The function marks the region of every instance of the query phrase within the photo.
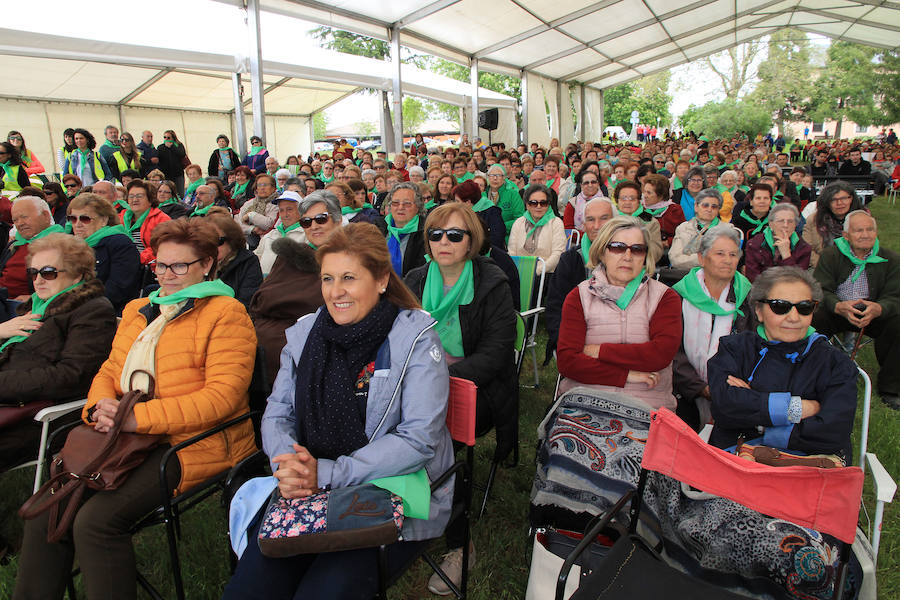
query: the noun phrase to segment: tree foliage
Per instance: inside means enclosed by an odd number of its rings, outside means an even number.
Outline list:
[[[325,139],[328,123],[328,118],[324,111],[320,111],[313,115],[313,132],[315,140]]]
[[[814,73],[811,61],[809,40],[804,32],[791,28],[775,31],[768,40],[768,56],[758,67],[759,82],[749,98],[772,113],[776,124],[781,133],[785,133],[785,122],[807,120],[814,92],[813,80]]]
[[[429,112],[425,101],[415,97],[407,96],[403,98],[402,108],[403,124],[406,132],[415,132],[429,117]]]
[[[900,122],[900,51],[895,50],[883,51],[879,56],[880,64],[876,66],[876,92],[878,101],[883,117],[879,125],[888,125],[893,123]]]
[[[824,71],[816,83],[816,104],[813,113],[816,120],[832,119],[838,122],[836,136],[840,137],[841,121],[848,119],[862,125],[879,124],[883,118],[875,103],[877,83],[875,58],[878,51],[875,48],[843,41],[834,41],[828,49]]]
[[[719,78],[725,98],[735,100],[747,93],[749,84],[753,81],[756,75],[756,63],[763,44],[759,41],[750,41],[716,53],[700,60],[699,64],[712,72]]]
[[[668,92],[672,72],[664,71],[632,82],[625,83],[606,90],[604,94],[604,117],[606,126],[621,126],[627,131],[631,130],[631,112],[635,110],[639,111],[641,123],[655,124],[658,116],[660,123],[666,125],[670,123],[671,116],[669,112],[673,97]]]
[[[758,133],[766,133],[772,126],[772,115],[767,109],[755,102],[748,100],[743,101],[739,100],[726,99],[720,102],[710,102],[699,107],[692,105],[680,116],[680,122],[684,130],[692,130],[699,135],[704,134],[712,138],[717,137],[724,138],[729,137],[742,131],[752,138]]]
[[[390,57],[390,48],[388,42],[328,27],[322,26],[311,30],[310,34],[319,41],[320,47],[355,55],[384,60]]]

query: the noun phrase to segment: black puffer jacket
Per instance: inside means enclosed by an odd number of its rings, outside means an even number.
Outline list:
[[[231,287],[235,293],[235,297],[248,309],[252,297],[263,282],[263,276],[258,258],[253,252],[241,247],[231,261],[227,263],[219,273],[218,278]]]
[[[51,399],[58,403],[85,397],[93,379],[104,360],[108,357],[116,328],[116,316],[111,303],[104,295],[104,288],[100,280],[94,279],[53,300],[47,309],[42,327],[25,340],[7,347],[0,355],[0,403],[26,403],[38,400]],[[18,315],[27,314],[31,307],[31,299],[18,306]]]
[[[450,375],[473,381],[478,387],[478,396],[476,418],[476,434],[482,436],[495,426],[497,433],[497,446],[495,459],[502,460],[512,450],[518,421],[518,382],[513,350],[516,333],[516,321],[509,285],[503,272],[490,258],[478,256],[473,259],[474,299],[470,304],[458,307],[465,358],[449,366]],[[427,264],[410,272],[404,280],[418,298],[422,298],[428,270]]]
[[[104,238],[97,242],[93,249],[96,257],[96,262],[95,266],[97,278],[104,283],[106,297],[110,300],[117,314],[121,314],[122,309],[130,301],[138,297],[143,274],[139,254],[132,240],[126,234],[116,234]]]

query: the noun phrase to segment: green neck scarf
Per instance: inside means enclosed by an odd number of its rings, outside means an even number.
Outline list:
[[[433,200],[431,200],[424,205],[425,210],[428,211],[436,207],[437,206],[437,202]]]
[[[163,201],[158,204],[159,207],[174,204],[179,204],[180,200],[176,197],[172,197],[167,200]]]
[[[637,291],[645,275],[647,269],[642,269],[639,275],[633,279],[626,285],[622,294],[615,304],[622,310],[626,310]]]
[[[436,329],[445,351],[452,356],[460,357],[464,356],[461,330],[459,320],[459,306],[471,303],[474,297],[474,286],[472,261],[468,260],[463,268],[462,274],[445,296],[443,279],[439,267],[435,261],[430,262],[423,292],[422,302],[424,310],[428,311],[437,322]]]
[[[201,177],[189,185],[185,191],[185,198],[189,197],[198,187],[205,184],[205,180]]]
[[[680,179],[676,177],[674,180],[673,186],[673,190],[683,189],[683,184]]]
[[[637,218],[638,218],[643,214],[645,209],[641,204],[636,211],[632,214],[628,215],[630,214],[624,212],[620,210],[619,214],[623,216],[631,216]]]
[[[483,194],[477,203],[474,204],[472,208],[474,212],[481,212],[496,205]]]
[[[878,256],[880,248],[880,243],[877,238],[870,254],[867,258],[863,259],[856,257],[852,250],[848,241],[843,237],[838,237],[834,242],[839,252],[849,259],[851,263],[858,266],[862,264],[862,268],[852,277],[852,281],[856,282],[862,274],[867,264],[873,264],[887,262],[885,258]]]
[[[240,196],[245,193],[248,186],[250,182],[248,180],[242,184],[236,183],[232,191],[232,197]]]
[[[317,250],[317,246],[312,243],[313,242],[307,241],[306,244],[314,250]]]
[[[149,214],[151,210],[149,207],[135,222],[134,212],[130,209],[126,210],[122,217],[124,227],[127,231],[130,234],[137,230],[139,230]]]
[[[373,209],[374,211],[374,206],[369,202],[365,202],[362,207],[364,209]]]
[[[764,217],[759,219],[755,218],[749,211],[749,209],[743,209],[740,216],[750,223],[756,226],[750,233],[751,236],[759,233],[768,225],[768,214]]]
[[[395,227],[392,215],[387,215],[386,222],[389,234],[391,236],[399,243],[401,235],[413,233],[418,230],[419,222],[419,216],[417,215],[412,218],[404,227]]]
[[[769,226],[766,226],[763,232],[765,243],[774,255],[777,256],[777,252],[775,246],[773,232]],[[792,232],[790,238],[790,244],[792,251],[799,240],[799,236],[794,232]]]
[[[31,312],[37,315],[36,321],[42,321],[45,312],[50,303],[58,297],[66,293],[83,284],[83,281],[79,281],[74,284],[66,288],[55,294],[46,300],[41,300],[35,292],[31,296],[32,301]],[[27,339],[29,335],[14,336],[6,340],[0,347],[0,353],[9,346],[18,343]]]
[[[667,203],[667,205],[655,209],[651,209],[646,207],[643,208],[647,213],[656,218],[659,218],[667,209],[669,206]]]
[[[592,242],[588,238],[586,234],[581,235],[580,248],[585,267],[589,266],[589,253],[590,247]]]
[[[764,326],[761,323],[756,330],[757,334],[763,339],[768,342],[771,341],[766,334]],[[816,333],[816,329],[811,326],[809,326],[806,332],[805,339]]]
[[[195,208],[191,214],[190,217],[201,216],[206,216],[209,212],[215,205],[214,203],[210,203],[210,204],[204,207],[200,208]]]
[[[0,166],[3,170],[5,174],[5,178],[9,180],[14,182],[17,180],[16,176],[13,172],[11,163],[10,165],[9,161],[0,163]]]
[[[162,305],[170,305],[178,303],[188,299],[196,299],[214,296],[223,296],[234,297],[234,290],[222,281],[218,280],[205,281],[189,286],[178,291],[173,294],[161,297],[159,288],[148,295],[151,304]]]
[[[253,155],[257,155],[266,150],[264,146],[259,145],[259,146],[255,145],[250,147],[250,154]]]
[[[127,235],[127,232],[124,227],[120,225],[112,226],[107,225],[99,229],[85,238],[84,239],[85,243],[87,243],[89,247],[93,248],[103,239],[112,235],[123,234]]]
[[[362,208],[355,208],[351,206],[345,206],[341,208],[341,211],[342,215],[354,215],[360,212],[361,212]]]
[[[65,230],[59,224],[53,224],[35,235],[29,239],[24,238],[18,230],[15,235],[15,240],[12,245],[12,247],[22,246],[53,233],[65,233]]]
[[[104,141],[103,146],[111,148],[115,150],[120,150],[122,146],[114,144],[110,141],[108,139]]]
[[[223,148],[216,148],[220,151],[218,152],[225,152],[232,151],[232,148],[229,146],[227,146]]]
[[[116,200],[114,204],[118,207],[124,210],[129,210],[129,205],[126,200],[121,199],[120,200]]]
[[[732,310],[723,309],[703,288],[697,275],[702,267],[695,267],[689,273],[673,286],[673,289],[692,305],[700,311],[719,316],[732,316],[736,313],[742,316],[745,314],[739,308],[743,303],[748,295],[752,284],[745,276],[736,271],[732,284],[734,288],[736,303],[736,307]]]
[[[286,228],[280,221],[276,226],[277,231],[281,234],[282,237],[287,237],[288,233],[297,229],[301,227],[300,223],[299,221]]]
[[[526,238],[533,236],[539,229],[551,221],[555,216],[553,212],[548,208],[547,212],[536,223],[530,212],[526,211],[525,214],[526,220],[534,226],[527,234]]]
[[[332,173],[332,176],[328,178],[324,177],[324,175],[320,174],[319,178],[323,183],[327,185],[335,180],[335,177]]]

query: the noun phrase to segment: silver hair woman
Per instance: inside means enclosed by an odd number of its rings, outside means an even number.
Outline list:
[[[700,243],[710,229],[720,224],[720,210],[723,202],[722,195],[717,189],[712,187],[700,190],[694,197],[694,217],[676,227],[675,233],[669,253],[669,258],[671,266],[678,269],[689,269],[699,266],[698,251]]]
[[[387,233],[386,239],[392,266],[397,274],[402,277],[411,270],[425,263],[425,240],[423,231],[425,208],[422,193],[418,184],[410,182],[402,182],[394,186],[390,191],[385,201],[389,212],[386,217]]]
[[[673,387],[679,400],[677,411],[680,417],[697,430],[710,421],[710,390],[707,380],[707,360],[717,352],[721,337],[746,330],[754,325],[753,315],[747,298],[752,284],[736,270],[742,253],[740,247],[742,239],[741,232],[729,224],[720,224],[709,228],[699,240],[697,258],[699,264],[673,287],[682,299],[681,309],[683,329],[682,343],[673,363]]]
[[[750,239],[746,246],[746,263],[744,272],[750,281],[755,281],[757,277],[767,269],[776,266],[796,266],[806,270],[810,265],[812,247],[796,233],[800,218],[799,211],[790,203],[783,202],[777,204],[770,209],[767,223],[762,232]]]
[[[341,226],[342,218],[339,202],[335,194],[326,190],[317,190],[307,195],[299,204],[298,209],[301,215],[300,224],[305,231],[308,245],[315,249],[325,242],[331,233]]]

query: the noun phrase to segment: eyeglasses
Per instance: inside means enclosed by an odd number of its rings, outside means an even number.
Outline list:
[[[128,200],[134,200],[147,199],[147,195],[144,193],[140,194],[129,194],[127,197]]]
[[[415,202],[405,201],[401,202],[395,201],[391,203],[399,208],[406,209],[415,207]],[[428,200],[432,199],[429,195]]]
[[[705,180],[701,178],[697,178],[695,177],[688,180],[689,183],[704,183]]]
[[[624,254],[630,250],[633,256],[641,256],[646,255],[649,246],[642,244],[635,244],[629,245],[622,242],[609,242],[605,248],[613,254]]]
[[[465,236],[471,233],[467,230],[456,228],[441,229],[437,228],[432,228],[428,230],[428,238],[430,242],[439,242],[445,234],[450,242],[457,243],[462,242]]]
[[[800,315],[805,316],[812,314],[819,302],[812,300],[806,300],[794,303],[781,299],[762,299],[760,302],[768,305],[773,313],[777,315],[785,315],[789,313],[792,308],[795,308]]]
[[[707,209],[718,209],[720,205],[716,204],[706,203],[701,203],[698,205],[700,208]]]
[[[164,274],[169,269],[174,274],[180,276],[187,274],[190,266],[196,263],[200,262],[205,259],[201,258],[190,262],[183,262],[167,264],[156,261],[153,264],[154,272],[158,275]]]
[[[83,224],[87,224],[95,220],[93,217],[86,215],[67,215],[67,221],[72,224],[79,222]]]
[[[58,269],[55,267],[49,266],[45,266],[39,269],[31,268],[27,268],[26,272],[32,281],[36,280],[37,276],[40,275],[45,281],[52,281],[56,279],[61,272],[67,272],[63,269]]]
[[[550,202],[547,200],[540,200],[542,201],[534,200],[528,200],[527,203],[530,206],[534,207],[543,206],[549,206]]]
[[[330,219],[330,215],[327,213],[321,213],[311,217],[303,217],[298,221],[303,229],[307,229],[311,227],[314,221],[317,224],[322,225],[326,224]]]
[[[595,185],[599,183],[599,181],[597,180],[582,180],[582,185]]]

